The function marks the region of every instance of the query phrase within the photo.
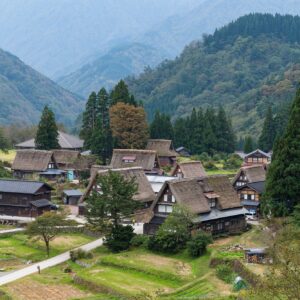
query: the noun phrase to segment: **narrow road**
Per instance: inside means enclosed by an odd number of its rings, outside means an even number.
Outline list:
[[[11,282],[20,279],[24,277],[38,272],[38,268],[37,267],[39,266],[41,270],[60,264],[70,259],[70,251],[68,251],[56,256],[51,258],[31,265],[22,269],[14,271],[10,273],[0,277],[0,286]],[[100,246],[102,246],[103,242],[103,238],[101,238],[94,241],[84,245],[77,248],[76,249],[80,248],[86,251],[89,251],[94,249]]]

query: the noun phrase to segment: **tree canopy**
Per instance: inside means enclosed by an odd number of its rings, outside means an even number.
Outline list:
[[[58,129],[53,111],[47,106],[46,105],[42,113],[42,114],[38,127],[35,139],[35,144],[37,149],[46,150],[57,149],[61,148],[58,142]]]

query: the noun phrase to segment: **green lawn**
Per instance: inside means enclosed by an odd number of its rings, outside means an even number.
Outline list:
[[[25,234],[19,233],[0,237],[0,268],[4,268],[5,270],[14,269],[22,266],[28,261],[36,262],[47,258],[43,241],[30,238]],[[89,237],[81,234],[67,234],[63,236],[59,236],[53,240],[50,244],[50,255],[53,256],[68,250],[87,243],[93,239]]]

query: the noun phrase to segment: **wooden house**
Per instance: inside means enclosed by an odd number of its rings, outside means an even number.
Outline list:
[[[158,228],[172,211],[175,204],[183,205],[189,209],[196,217],[194,221],[198,228],[216,234],[226,233],[230,234],[240,232],[244,230],[246,225],[245,218],[246,211],[241,205],[236,193],[227,177],[225,176],[212,176],[200,179],[195,178],[191,179],[180,179],[166,182],[160,192],[157,196],[151,207],[152,215],[151,219],[144,226],[144,233],[149,234],[154,234]]]
[[[146,175],[147,178],[155,194],[158,194],[166,181],[177,180],[178,178],[173,176],[155,175]]]
[[[83,140],[82,140],[75,136],[65,133],[61,131],[58,131],[58,142],[61,149],[68,150],[76,150],[81,151],[83,148]],[[35,143],[35,139],[30,139],[28,140],[23,142],[15,145],[16,150],[17,149],[34,149],[36,148]]]
[[[157,155],[155,151],[149,150],[127,149],[114,149],[111,161],[109,168],[116,169],[122,168],[141,167],[146,174],[161,174],[160,167]]]
[[[42,213],[51,209],[52,203],[50,202],[51,198],[51,191],[52,189],[49,185],[42,182],[33,181],[9,180],[0,180],[0,214],[3,215],[17,216],[28,217],[35,217],[41,215]]]
[[[243,165],[245,166],[254,165],[266,165],[270,163],[271,161],[271,154],[263,152],[262,150],[258,149],[254,151],[245,155],[244,157],[244,161]]]
[[[105,170],[98,170],[97,172],[93,172],[86,191],[79,201],[82,204],[89,195],[93,192],[101,192],[101,187],[97,185],[97,180],[98,176],[106,176],[109,171],[116,172],[120,173],[124,178],[129,180],[134,178],[137,185],[137,191],[136,195],[132,198],[142,204],[141,205],[141,209],[145,209],[149,208],[155,199],[155,195],[151,187],[150,183],[149,183],[142,167],[131,167],[129,168],[125,168]]]
[[[83,195],[83,193],[79,190],[74,189],[70,190],[64,190],[62,194],[62,196],[64,204],[69,205],[78,205],[78,203],[80,199]]]
[[[158,155],[159,163],[161,167],[168,166],[175,166],[178,154],[177,153],[174,149],[171,140],[155,139],[150,139],[148,141],[146,149],[156,151],[157,155]]]
[[[52,178],[51,171],[57,170],[57,165],[52,151],[36,150],[17,150],[16,156],[12,165],[13,174],[15,178],[22,179],[38,179],[41,175],[47,177],[47,172],[49,172],[49,177]],[[64,175],[60,171],[59,174],[54,175],[55,177]]]
[[[195,178],[206,177],[206,173],[204,168],[201,162],[199,161],[189,161],[185,162],[177,163],[172,172],[171,171],[171,176],[174,176],[178,178]]]
[[[234,178],[232,183],[235,189],[237,189],[249,183],[257,182],[261,182],[266,180],[266,168],[262,165],[255,165],[251,166],[245,166],[240,168],[240,169]]]

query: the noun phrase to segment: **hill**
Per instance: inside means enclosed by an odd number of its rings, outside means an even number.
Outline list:
[[[13,123],[26,124],[34,124],[38,122],[43,108],[47,103],[54,111],[56,115],[57,121],[62,122],[66,125],[71,125],[78,114],[81,110],[84,104],[81,98],[62,88],[52,81],[25,64],[15,56],[0,49],[0,103],[1,107],[0,114],[0,124],[9,124]]]
[[[145,68],[145,66],[155,66],[165,59],[168,56],[161,51],[152,47],[137,43],[132,43],[130,44],[113,48],[106,54],[97,58],[69,75],[59,78],[57,81],[60,85],[76,93],[87,97],[93,90],[99,90],[100,87],[112,88],[114,84],[122,78],[131,75],[141,73]]]
[[[290,100],[293,96],[296,86],[300,79],[300,34],[298,29],[300,25],[300,18],[296,17],[265,14],[251,14],[240,18],[205,38],[204,42],[195,42],[186,47],[180,56],[174,60],[165,62],[154,69],[148,69],[137,78],[128,78],[127,82],[132,92],[138,100],[143,100],[150,119],[157,110],[170,114],[173,119],[190,113],[193,107],[202,107],[223,105],[232,116],[234,129],[240,134],[249,133],[255,135],[259,133],[266,108],[270,105],[277,111],[282,104]]]

